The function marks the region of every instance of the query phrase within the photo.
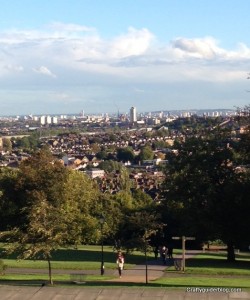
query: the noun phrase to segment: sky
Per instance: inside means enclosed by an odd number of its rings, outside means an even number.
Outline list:
[[[135,106],[138,112],[169,110],[214,109],[243,107],[250,104],[250,80],[246,80],[250,71],[250,0],[244,0],[78,0],[0,0],[0,115],[45,114],[56,114],[79,113],[84,110],[85,114],[100,113],[127,113],[131,106]]]

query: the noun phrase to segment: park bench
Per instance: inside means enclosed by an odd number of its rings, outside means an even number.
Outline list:
[[[81,284],[86,282],[86,279],[87,275],[82,273],[72,273],[74,274],[70,274],[70,278],[71,282],[78,283],[76,284]]]

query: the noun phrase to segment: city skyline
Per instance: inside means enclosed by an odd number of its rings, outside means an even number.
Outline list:
[[[250,4],[248,0],[233,1],[196,0],[182,1],[160,0],[153,1],[143,0],[118,2],[113,0],[99,1],[58,0],[50,1],[45,0],[38,3],[28,0],[1,3],[0,20],[0,91],[1,115],[11,115],[73,113],[84,109],[85,113],[111,113],[115,111],[128,111],[129,106],[142,107],[144,111],[208,109],[231,109],[248,105],[250,101],[248,74],[250,70],[250,38],[248,32],[250,25],[248,14]]]

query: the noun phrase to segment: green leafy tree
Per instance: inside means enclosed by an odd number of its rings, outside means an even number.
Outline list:
[[[122,166],[123,165],[119,162],[112,160],[107,160],[109,161],[104,161],[99,164],[99,168],[107,172],[108,173],[110,173],[114,171],[119,170],[117,171],[121,170]]]
[[[148,160],[152,160],[154,157],[154,153],[151,147],[147,146],[146,146],[142,148],[139,154],[139,160],[143,162],[143,161]]]
[[[96,156],[97,158],[103,160],[107,159],[108,155],[109,154],[105,151],[103,150],[99,152],[96,154]]]
[[[246,238],[240,233],[245,231],[246,228],[250,229],[250,224],[241,207],[248,208],[248,201],[245,193],[249,186],[249,176],[243,173],[236,172],[234,164],[234,151],[228,144],[228,133],[222,131],[218,131],[199,138],[188,138],[185,143],[176,143],[176,148],[179,154],[170,156],[166,172],[166,179],[163,186],[164,190],[165,199],[162,203],[164,211],[177,218],[182,235],[193,234],[200,240],[206,240],[221,239],[228,245],[228,260],[232,261],[235,260],[234,247]]]
[[[0,168],[0,220],[1,218],[0,227],[0,231],[4,231],[10,229],[8,228],[16,224],[16,220],[18,219],[18,214],[21,207],[18,202],[15,201],[16,196],[14,187],[15,187],[17,180],[19,176],[19,171],[20,170],[7,167],[2,167],[4,168]]]
[[[51,266],[51,254],[60,247],[64,247],[82,242],[92,242],[98,240],[98,233],[96,233],[96,228],[97,220],[95,215],[98,210],[96,202],[98,198],[98,192],[97,188],[92,181],[82,173],[66,169],[59,161],[55,160],[51,154],[45,150],[38,152],[22,163],[14,185],[15,197],[12,199],[15,210],[16,222],[12,224],[12,228],[3,235],[4,239],[9,239],[10,245],[8,249],[8,253],[17,252],[20,259],[34,258],[35,259],[42,257],[48,261],[50,282],[52,285]]]
[[[12,143],[10,139],[8,138],[3,138],[3,150],[5,151],[9,151],[9,153],[12,149]]]
[[[135,156],[132,148],[128,147],[124,148],[121,148],[117,149],[117,157],[118,161],[126,162],[129,161],[133,161]]]

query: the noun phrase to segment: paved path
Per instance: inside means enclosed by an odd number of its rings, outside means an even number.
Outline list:
[[[88,287],[77,287],[72,288],[56,287],[48,287],[46,286],[42,287],[8,286],[0,286],[0,299],[3,300],[194,300],[240,300],[238,299],[250,300],[250,292],[233,292],[229,293],[223,292],[190,292],[183,289],[181,290],[171,290],[164,288],[122,288],[110,288]]]
[[[117,282],[129,282],[134,283],[132,282],[141,283],[146,283],[146,268],[145,264],[141,265],[136,265],[134,268],[126,270],[126,267],[122,274],[122,278],[118,277],[118,273],[116,270],[115,274],[118,278],[114,279],[108,281]],[[165,270],[173,264],[173,260],[168,260],[167,258],[167,262],[166,265],[163,264],[161,259],[159,258],[155,260],[148,261],[147,272],[147,276],[148,282],[151,281],[155,280],[161,277],[165,274]],[[186,259],[188,259],[202,252],[194,250],[186,252]],[[175,259],[180,259],[182,255],[175,255]]]

